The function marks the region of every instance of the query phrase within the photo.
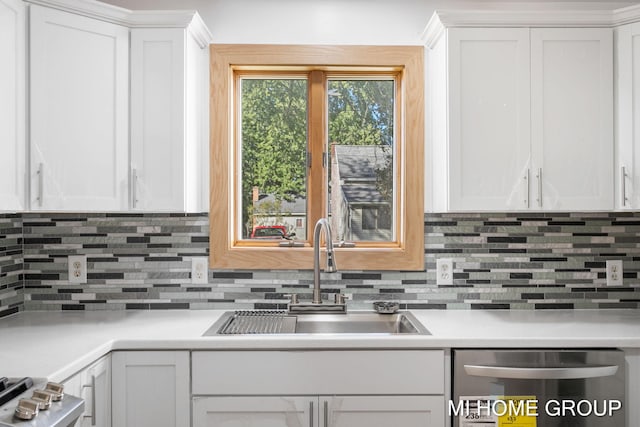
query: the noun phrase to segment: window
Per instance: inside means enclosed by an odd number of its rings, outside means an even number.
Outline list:
[[[418,47],[211,45],[211,170],[210,251],[212,268],[307,269],[312,267],[312,233],[315,222],[322,217],[330,218],[335,240],[354,241],[355,247],[336,248],[338,268],[346,270],[420,270],[424,268],[423,195],[424,96],[423,91],[423,50]],[[282,230],[287,239],[259,238],[260,230]]]

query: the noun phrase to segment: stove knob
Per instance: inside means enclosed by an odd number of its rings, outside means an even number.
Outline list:
[[[53,395],[51,392],[43,390],[34,390],[32,397],[32,401],[33,399],[39,403],[39,410],[47,410],[51,406]]]
[[[52,400],[55,401],[61,401],[64,396],[63,388],[64,390],[64,388],[62,384],[52,382],[48,382],[45,387],[45,391],[50,391],[52,394]]]
[[[31,399],[20,399],[18,404],[16,407],[14,414],[15,417],[24,420],[31,420],[36,417],[39,411],[39,403]]]

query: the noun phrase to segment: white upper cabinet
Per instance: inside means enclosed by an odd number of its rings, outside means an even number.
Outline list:
[[[530,166],[529,36],[529,29],[484,29],[460,28],[448,32],[449,130],[449,204],[456,210],[527,209],[527,188],[526,171]]]
[[[616,90],[616,135],[617,147],[616,170],[616,209],[640,209],[640,23],[635,23],[622,26],[616,29],[616,67],[617,71]]]
[[[506,211],[551,210],[576,211],[613,209],[613,51],[612,28],[448,28],[438,21],[441,33],[435,37],[433,18],[427,34],[432,126],[431,153],[433,196],[432,209],[436,211]]]
[[[74,14],[35,5],[30,5],[30,86],[31,208],[39,210],[60,210],[101,211],[126,210],[128,206],[128,57],[129,31],[126,27]]]
[[[26,146],[25,133],[25,51],[25,6],[21,0],[0,0],[0,57],[4,61],[0,69],[0,151],[3,161],[0,170],[0,211],[17,211],[24,209],[25,193],[25,150]]]
[[[190,29],[194,26],[205,28],[197,14],[187,28],[145,29],[131,29],[131,146],[132,208],[142,210],[200,211],[206,209],[209,200],[203,197],[208,187],[208,55],[208,40],[194,36]]]
[[[531,207],[547,210],[612,210],[614,206],[613,156],[614,152],[613,107],[613,34],[611,29],[591,28],[578,28],[556,29],[531,29],[531,112],[534,185],[535,202]]]

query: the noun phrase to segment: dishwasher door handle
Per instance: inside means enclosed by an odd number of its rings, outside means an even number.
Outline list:
[[[517,379],[530,379],[534,380],[545,379],[582,379],[603,377],[615,375],[618,369],[618,365],[598,366],[572,367],[527,368],[513,367],[471,365],[464,365],[465,372],[471,376]]]

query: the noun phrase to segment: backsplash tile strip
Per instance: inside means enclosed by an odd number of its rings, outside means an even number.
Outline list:
[[[0,318],[16,313],[24,309],[24,298],[23,293],[24,283],[23,274],[24,264],[23,241],[22,219],[20,215],[16,214],[0,214]]]
[[[323,275],[323,291],[347,293],[350,308],[369,309],[372,301],[393,299],[408,309],[533,309],[640,308],[640,212],[615,213],[489,213],[425,214],[425,271],[411,272],[372,271],[346,271]],[[25,213],[0,215],[0,317],[22,310],[69,310],[244,309],[255,308],[286,309],[286,293],[297,292],[301,299],[311,299],[312,271],[256,271],[240,270],[210,271],[207,285],[190,284],[191,256],[208,256],[209,232],[208,214],[146,213]],[[66,256],[84,253],[88,258],[88,284],[68,283]],[[605,269],[607,259],[622,259],[624,264],[624,286],[607,288]],[[435,267],[437,258],[450,258],[454,261],[453,285],[436,285]]]

